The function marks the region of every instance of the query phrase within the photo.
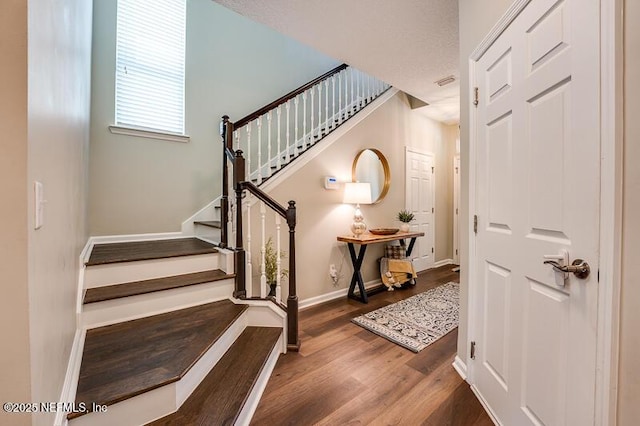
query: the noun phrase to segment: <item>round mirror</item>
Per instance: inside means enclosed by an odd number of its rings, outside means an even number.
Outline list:
[[[378,149],[364,149],[358,153],[354,160],[352,168],[352,181],[357,182],[366,182],[370,183],[372,192],[371,197],[373,204],[378,203],[384,198],[388,191],[390,184],[390,169],[387,161],[384,155]]]

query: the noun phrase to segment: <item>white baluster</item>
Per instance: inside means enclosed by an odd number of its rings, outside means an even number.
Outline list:
[[[338,73],[338,124],[339,126],[342,122],[342,82],[343,72]]]
[[[247,163],[248,179],[251,180],[251,122],[246,125],[247,143]]]
[[[351,101],[349,107],[349,115],[352,115],[352,109],[355,104],[355,76],[355,72],[354,68],[350,68],[351,74]]]
[[[312,87],[311,90],[311,124],[309,141],[306,143],[305,150],[312,142],[313,135],[314,129],[314,106],[315,98],[314,100],[315,95],[315,91]]]
[[[234,151],[240,149],[239,132],[236,130],[235,129],[233,133],[234,147]]]
[[[361,103],[361,97],[362,84],[361,73],[358,69],[356,72],[356,96],[358,108],[357,109],[357,110],[361,109],[359,107]]]
[[[272,155],[271,157],[272,145],[272,111],[267,112],[268,136],[267,154],[266,167],[266,177],[270,177],[272,173],[271,163]]]
[[[329,79],[325,80],[325,115],[324,134],[327,134],[329,130],[329,80],[327,80]]]
[[[252,297],[253,291],[253,276],[252,271],[253,267],[251,245],[252,240],[251,223],[251,201],[252,196],[250,192],[247,191],[247,213],[246,242],[246,285],[247,297]]]
[[[262,182],[262,141],[262,133],[261,129],[262,125],[262,115],[257,119],[258,139],[258,147],[257,172],[258,172],[257,177],[257,182],[259,186]]]
[[[303,152],[306,148],[306,120],[307,116],[306,112],[307,108],[306,109],[307,104],[306,100],[307,98],[307,94],[306,90],[303,94],[303,136],[302,134],[303,142],[303,147],[302,145]]]
[[[320,137],[322,122],[322,82],[321,82],[317,85],[318,89],[318,121],[317,132],[318,138]],[[316,141],[314,137],[311,142],[312,144]],[[313,130],[312,132],[312,138],[313,136]]]
[[[277,148],[276,153],[277,151],[276,157],[277,155],[276,165],[277,169],[281,169],[281,159],[280,161],[281,155],[281,105],[279,105],[276,110],[277,118]]]
[[[294,119],[294,126],[295,124],[294,133],[294,158],[298,156],[298,147],[297,142],[298,144],[299,120],[299,98],[297,95],[294,101],[295,110]]]
[[[286,165],[289,161],[290,139],[290,99],[286,104],[286,148],[285,155],[284,159]],[[279,157],[281,157],[281,154],[279,154]]]
[[[261,265],[260,288],[260,297],[264,299],[267,294],[266,290],[268,286],[266,276],[266,263],[265,258],[266,250],[265,227],[265,216],[266,214],[265,205],[262,201],[260,204],[261,230]]]
[[[276,300],[281,301],[281,254],[281,238],[280,234],[281,224],[281,216],[275,213],[276,237]]]
[[[367,92],[368,102],[371,102],[372,98],[371,81],[371,76],[367,75]]]
[[[336,85],[337,75],[332,76],[332,112],[330,124],[330,127],[334,129],[336,121]]]

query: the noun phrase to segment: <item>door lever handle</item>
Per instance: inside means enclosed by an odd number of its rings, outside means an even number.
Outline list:
[[[590,273],[590,267],[588,263],[581,259],[575,259],[571,265],[560,265],[557,261],[553,260],[546,260],[542,263],[552,265],[555,270],[559,272],[568,273],[573,273],[577,278],[584,279],[588,277]]]

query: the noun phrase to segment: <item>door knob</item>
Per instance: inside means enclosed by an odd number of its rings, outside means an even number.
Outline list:
[[[590,268],[589,264],[585,261],[581,259],[575,259],[571,265],[562,265],[554,260],[546,260],[542,263],[552,265],[555,270],[566,274],[573,273],[577,278],[584,279],[588,277],[590,273]]]

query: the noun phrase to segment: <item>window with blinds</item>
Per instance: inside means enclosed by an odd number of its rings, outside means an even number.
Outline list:
[[[117,0],[117,39],[115,103],[116,107],[115,118],[115,125],[184,135],[185,40],[186,24],[186,0]]]

